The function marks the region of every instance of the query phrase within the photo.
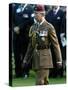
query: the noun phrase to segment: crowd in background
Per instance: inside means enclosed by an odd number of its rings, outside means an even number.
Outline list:
[[[34,9],[35,5],[29,4],[22,4],[12,3],[14,4],[10,4],[9,9],[10,10],[11,8],[10,14],[11,12],[12,18],[13,19],[10,19],[9,27],[10,29],[10,33],[12,36],[12,47],[11,45],[12,52],[14,55],[15,71],[15,77],[22,77],[26,78],[29,77],[29,72],[32,68],[32,61],[31,61],[26,65],[23,67],[22,68],[22,64],[26,51],[27,51],[27,47],[29,42],[29,35],[28,37],[29,30],[31,26],[34,22]],[[54,28],[55,28],[56,32],[59,42],[62,54],[63,61],[62,62],[62,68],[59,69],[61,70],[57,69],[56,63],[55,59],[56,60],[54,56],[55,56],[53,50],[52,45],[51,47],[53,60],[54,68],[50,70],[50,77],[59,77],[57,76],[63,77],[66,71],[66,6],[51,6],[45,5],[46,16],[45,14],[45,16],[46,20],[52,24],[53,24]]]

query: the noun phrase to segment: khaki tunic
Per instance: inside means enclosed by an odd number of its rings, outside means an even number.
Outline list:
[[[37,46],[38,46],[37,42],[38,40],[36,38],[36,31],[41,31],[39,32],[44,31],[45,31],[45,35],[44,38],[45,38],[43,42],[45,46],[51,47],[49,46],[52,44],[54,51],[56,59],[57,62],[62,61],[61,53],[58,41],[54,27],[49,23],[46,21],[45,21],[41,24],[43,25],[39,25],[38,28],[36,24],[34,24],[32,25],[30,30],[29,33],[29,38],[30,36],[32,43],[31,41],[32,45],[32,46],[29,48],[33,47],[31,48],[34,48],[33,55],[33,67],[34,69],[47,68],[53,68],[52,57],[50,48],[40,49],[38,51]],[[41,44],[41,41],[40,42]]]

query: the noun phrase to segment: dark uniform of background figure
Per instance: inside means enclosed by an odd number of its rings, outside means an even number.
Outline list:
[[[62,68],[62,72],[65,77],[66,73],[66,6],[61,6],[60,8],[63,10],[64,14],[63,18],[62,19],[61,27],[60,32],[61,45],[62,59],[63,57]]]
[[[58,66],[62,64],[62,60],[61,53],[57,37],[55,31],[54,27],[49,23],[46,21],[44,15],[43,16],[42,13],[44,14],[45,11],[44,6],[40,5],[37,5],[35,11],[35,19],[37,22],[32,25],[29,32],[29,36],[31,39],[31,40],[28,47],[27,52],[24,58],[24,62],[27,62],[29,58],[30,54],[31,53],[31,56],[33,52],[33,61],[32,65],[33,63],[33,68],[36,72],[37,77],[36,78],[36,85],[45,85],[43,84],[47,85],[49,82],[48,83],[49,69],[52,68],[53,68],[52,57],[50,47],[51,43],[52,44],[54,51],[56,59],[57,64]],[[34,49],[32,53],[31,52],[32,51],[31,48]]]
[[[19,77],[22,76],[21,61],[20,61],[20,32],[19,32],[19,29],[18,29],[18,31],[15,31],[14,28],[19,25],[20,21],[19,21],[19,18],[17,18],[17,14],[16,11],[18,7],[20,4],[11,4],[14,5],[13,10],[12,10],[12,16],[13,16],[13,37],[12,38],[13,38],[13,41],[12,44],[13,44],[13,53],[14,53],[14,59],[15,59],[15,75],[16,75],[16,77]],[[18,22],[17,19],[18,19]],[[19,28],[19,27],[18,28]]]
[[[29,68],[31,67],[27,68],[27,71],[24,66],[22,70],[22,64],[21,66],[22,62],[22,61],[24,57],[27,47],[29,40],[28,35],[29,29],[33,22],[33,18],[31,18],[31,16],[33,13],[33,11],[32,6],[27,5],[23,4],[15,4],[15,7],[13,9],[13,15],[12,13],[13,17],[14,30],[13,33],[13,49],[14,53],[15,65],[15,71],[16,77],[19,77],[23,76],[23,78],[25,74],[28,75],[29,73]]]
[[[23,60],[26,52],[29,41],[29,35],[28,35],[30,27],[33,23],[34,14],[33,13],[33,6],[31,5],[27,5],[23,12],[22,11],[23,15],[22,13],[23,17],[23,23],[24,21],[23,26],[23,32],[21,29],[21,33],[20,36],[22,36],[21,39],[22,50],[23,56],[22,60]],[[28,63],[28,64],[23,67],[23,75],[25,78],[29,76],[29,71],[31,67],[31,62]]]
[[[64,14],[64,12],[60,9],[61,8],[57,6],[53,6],[51,10],[48,12],[46,16],[46,20],[52,24],[55,28],[58,39],[60,46],[61,49],[61,44],[60,41],[61,43],[60,36],[61,31],[60,33],[61,29],[61,25]],[[50,76],[56,77],[59,76],[57,75],[62,76],[62,70],[57,69],[56,66],[57,68],[56,64],[55,59],[56,61],[54,53],[52,46],[51,45],[51,49],[53,54],[52,53],[53,58],[54,68],[51,72]]]

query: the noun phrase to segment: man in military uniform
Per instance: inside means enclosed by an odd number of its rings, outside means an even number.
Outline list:
[[[62,60],[61,53],[57,37],[55,31],[54,27],[49,23],[45,20],[45,11],[44,6],[40,5],[37,5],[34,12],[35,14],[35,22],[31,27],[29,33],[29,37],[31,38],[30,41],[27,51],[27,52],[23,61],[25,61],[22,63],[26,63],[31,55],[29,54],[32,54],[33,58],[33,65],[34,69],[36,72],[37,77],[36,78],[36,85],[47,85],[49,83],[48,79],[49,73],[49,69],[52,68],[53,68],[52,57],[50,47],[51,43],[52,44],[54,51],[56,59],[56,62],[59,68],[62,64]],[[33,53],[29,53],[32,51],[33,51]]]

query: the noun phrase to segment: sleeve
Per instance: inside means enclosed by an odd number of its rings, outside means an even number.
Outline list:
[[[32,37],[33,33],[32,35],[32,30],[33,26],[32,25],[29,31],[29,37]]]
[[[54,28],[51,24],[49,27],[49,35],[51,43],[54,49],[55,57],[56,55],[56,61],[58,62],[62,62],[62,59],[60,47],[58,41],[58,39]]]
[[[26,54],[25,53],[24,61],[28,62],[26,63],[30,62],[31,59],[33,54],[33,48],[31,47],[31,43],[29,43]]]
[[[26,53],[24,59],[24,61],[29,62],[30,62],[31,58],[33,54],[32,41],[31,43],[32,31],[32,26],[29,31],[29,36],[30,38],[29,42]]]
[[[29,32],[29,37],[31,42],[32,48],[35,48],[36,44],[36,34],[35,27],[36,26],[32,25]]]

